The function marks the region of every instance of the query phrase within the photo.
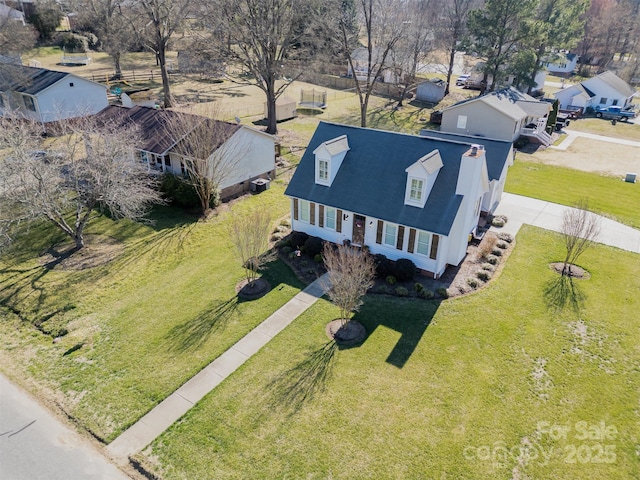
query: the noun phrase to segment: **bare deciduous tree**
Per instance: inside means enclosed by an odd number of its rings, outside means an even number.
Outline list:
[[[8,15],[0,15],[0,55],[10,58],[14,57],[18,58],[21,53],[33,47],[37,38],[37,32],[29,25],[24,25],[20,22],[12,18]]]
[[[0,149],[3,153],[0,168],[3,173],[0,179],[0,221],[7,232],[16,222],[41,218],[48,220],[73,240],[77,249],[84,247],[84,228],[93,219],[100,215],[100,211],[107,211],[114,217],[137,219],[141,218],[150,204],[160,202],[160,196],[154,187],[155,183],[147,174],[146,167],[134,159],[130,146],[134,143],[132,133],[104,125],[98,126],[90,120],[74,121],[63,126],[63,132],[53,143],[50,150],[45,151],[39,135],[42,130],[38,124],[19,119],[4,117],[0,120]]]
[[[218,35],[213,35],[209,40],[226,42],[226,52],[232,61],[239,62],[250,74],[242,78],[233,78],[237,82],[253,84],[265,92],[267,107],[267,133],[273,134],[277,133],[276,101],[283,93],[293,80],[293,75],[288,71],[289,79],[285,78],[285,68],[308,24],[305,14],[312,11],[305,2],[294,0],[218,0],[213,2],[210,16],[218,19],[215,23]]]
[[[155,53],[157,61],[160,67],[163,86],[164,102],[164,108],[173,107],[173,99],[171,94],[170,83],[167,67],[166,56],[169,42],[179,29],[183,27],[185,21],[194,11],[194,2],[190,0],[135,0],[127,11],[132,24],[137,26],[138,33],[145,46]]]
[[[273,256],[268,253],[268,241],[271,225],[271,218],[267,210],[263,209],[254,209],[244,214],[234,214],[231,219],[230,228],[230,236],[244,267],[246,279],[250,288],[254,286],[259,273],[263,269],[264,265],[272,260]]]
[[[131,50],[135,42],[135,33],[130,22],[123,13],[123,0],[75,0],[75,6],[78,13],[80,27],[94,33],[100,42],[100,48],[111,56],[114,63],[115,73],[115,78],[122,79],[121,59],[122,55]]]
[[[355,88],[359,98],[361,126],[367,127],[367,119],[368,103],[376,82],[389,66],[389,55],[401,38],[403,38],[410,23],[404,15],[406,9],[398,9],[396,3],[388,0],[356,0],[357,18],[362,31],[353,35],[351,12],[345,12],[343,7],[345,4],[341,2],[335,10],[342,13],[337,16],[337,23],[334,27],[345,57],[353,74]],[[360,34],[364,37],[366,60],[359,63],[354,55],[354,46],[357,42]]]
[[[242,126],[206,118],[216,116],[213,109],[207,113],[207,117],[198,115],[177,113],[168,117],[166,128],[168,136],[173,139],[176,143],[172,150],[180,158],[186,172],[186,180],[193,186],[200,201],[203,216],[220,202],[220,187],[237,171],[240,162],[247,152],[247,147],[237,142],[226,142]]]
[[[562,220],[561,232],[566,250],[566,254],[563,266],[562,275],[571,275],[570,267],[575,264],[579,256],[587,250],[597,238],[600,233],[601,228],[599,218],[594,214],[588,210],[588,204],[587,200],[582,200],[577,204],[575,208],[565,210]]]
[[[325,242],[323,253],[324,263],[327,270],[327,282],[329,299],[340,309],[340,318],[344,325],[350,320],[354,312],[357,312],[362,303],[362,298],[373,284],[373,280],[375,276],[375,265],[373,257],[367,253],[354,247],[343,245],[336,246]]]

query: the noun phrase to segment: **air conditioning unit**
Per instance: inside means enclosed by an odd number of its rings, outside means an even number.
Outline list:
[[[254,179],[251,183],[251,187],[250,185],[251,192],[258,193],[262,192],[266,190],[270,187],[270,181],[265,179],[260,178],[255,180]]]
[[[635,183],[636,181],[637,174],[635,173],[627,173],[625,177],[625,182],[631,183]]]

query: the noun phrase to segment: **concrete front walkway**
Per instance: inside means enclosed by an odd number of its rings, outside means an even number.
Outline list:
[[[326,293],[325,275],[312,283],[201,371],[179,388],[106,447],[107,452],[120,464],[126,463],[129,456],[138,452],[149,444],[205,396],[255,354],[274,337]]]
[[[507,215],[508,221],[504,227],[498,229],[491,227],[495,232],[505,232],[515,235],[524,223],[549,230],[559,232],[561,228],[563,212],[570,207],[505,192],[494,215]],[[600,243],[636,253],[640,253],[640,231],[615,221],[599,216],[601,221],[601,232],[597,240]]]

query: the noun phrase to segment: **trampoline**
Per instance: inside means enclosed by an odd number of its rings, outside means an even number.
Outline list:
[[[301,107],[308,108],[325,109],[327,106],[326,100],[327,96],[327,92],[313,89],[309,90],[305,90],[301,90],[301,95],[299,105]]]

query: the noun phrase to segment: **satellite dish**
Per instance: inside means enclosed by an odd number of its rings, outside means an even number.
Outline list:
[[[115,95],[119,95],[118,96],[122,94],[122,90],[120,87],[116,86],[113,86],[110,88],[110,92]]]
[[[236,116],[235,119],[236,123],[239,124],[241,123],[241,119],[240,118]]]

